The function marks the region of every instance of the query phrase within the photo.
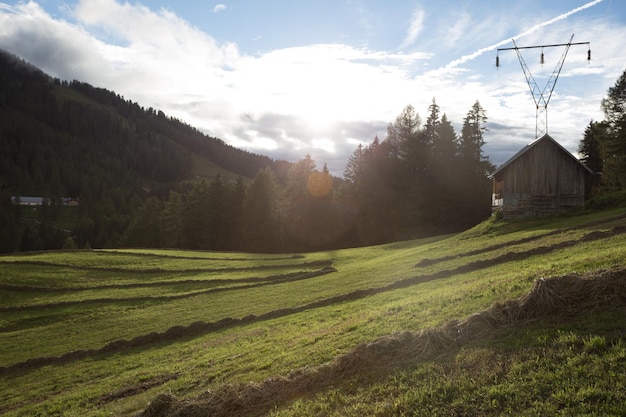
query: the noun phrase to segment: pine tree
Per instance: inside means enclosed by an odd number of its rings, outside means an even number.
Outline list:
[[[605,122],[595,122],[591,121],[585,130],[583,138],[579,144],[578,152],[581,156],[580,160],[591,170],[596,173],[600,173],[603,169],[603,165],[600,142],[600,138],[606,135],[607,126]]]
[[[607,97],[601,101],[601,105],[605,114],[606,130],[607,134],[602,136],[601,141],[603,160],[603,183],[615,189],[626,189],[626,69],[613,87],[609,88]]]
[[[442,122],[439,114],[440,112],[440,107],[436,103],[434,97],[432,102],[428,109],[429,113],[429,117],[428,117],[424,127],[425,134],[425,138],[427,143],[433,145],[438,142],[438,137],[440,132],[439,128]]]
[[[477,100],[465,117],[461,133],[459,151],[461,159],[465,164],[479,168],[479,163],[482,158],[482,147],[484,144],[484,133],[487,129],[485,125],[487,118],[485,111]]]
[[[391,145],[393,152],[390,156],[406,160],[411,158],[415,152],[414,148],[420,142],[419,137],[421,120],[419,116],[412,105],[407,105],[396,119],[394,123],[390,123],[388,127],[386,141]]]
[[[241,250],[242,246],[243,205],[245,200],[246,190],[242,177],[238,177],[235,183],[230,188],[228,195],[226,207],[226,216],[225,221],[228,232],[228,237],[224,249],[229,250]]]
[[[243,234],[246,250],[258,252],[274,252],[282,250],[281,237],[279,228],[278,211],[278,192],[275,179],[272,172],[269,168],[265,168],[257,174],[252,184],[249,186],[243,208]]]
[[[159,199],[155,197],[150,197],[142,204],[133,220],[132,220],[122,236],[121,243],[124,246],[158,248],[162,246],[162,234],[161,217],[163,209],[163,205]]]
[[[487,119],[486,113],[477,100],[468,112],[463,125],[459,145],[459,160],[457,190],[459,200],[458,205],[458,228],[470,227],[488,217],[491,211],[491,203],[490,198],[491,182],[487,176],[494,168],[487,158],[483,156],[482,149],[484,142],[484,132],[488,130],[485,126]]]
[[[7,253],[15,251],[19,248],[19,231],[17,225],[17,219],[16,212],[13,207],[10,195],[3,191],[0,191],[0,230],[3,230],[0,234],[0,253]]]
[[[210,219],[209,215],[210,209],[210,191],[209,184],[204,180],[194,184],[194,185],[186,200],[183,211],[183,223],[182,232],[183,247],[188,249],[201,250],[205,250],[210,248]]]
[[[365,162],[365,150],[362,144],[359,144],[353,153],[349,158],[344,171],[344,178],[352,185],[357,185],[361,181],[363,173]]]
[[[163,209],[161,213],[161,223],[163,230],[163,246],[169,248],[183,248],[183,227],[184,223],[183,215],[184,203],[182,194],[175,191],[170,191],[167,201],[165,201]]]
[[[442,175],[444,172],[453,170],[456,160],[458,150],[457,147],[457,136],[453,126],[447,118],[446,114],[443,115],[436,128],[436,133],[432,147],[432,162],[433,168],[437,175]]]

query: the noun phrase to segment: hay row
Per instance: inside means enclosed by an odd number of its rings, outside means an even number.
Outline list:
[[[621,215],[590,222],[580,225],[562,229],[556,229],[548,232],[511,241],[500,243],[469,251],[461,254],[453,255],[448,255],[437,258],[424,258],[414,266],[416,267],[425,267],[434,265],[446,261],[482,254],[505,248],[530,242],[548,237],[565,233],[571,231],[580,230],[592,226],[598,226],[604,224],[611,223],[626,218],[626,215]]]
[[[47,303],[0,307],[0,313],[22,311],[49,309],[73,306],[96,304],[137,303],[167,301],[182,299],[215,293],[236,291],[280,284],[287,282],[294,282],[318,277],[338,270],[327,266],[315,271],[306,271],[296,272],[289,274],[272,276],[265,278],[258,278],[235,280],[225,280],[205,281],[212,284],[216,282],[227,284],[229,286],[218,287],[201,290],[197,290],[180,294],[153,296],[125,297],[112,297],[92,298],[74,301],[61,301],[53,303]],[[171,282],[164,282],[148,284],[149,287],[166,286],[179,283],[182,281],[173,281]],[[134,285],[130,285],[116,287],[111,286],[106,289],[123,289]],[[95,289],[98,290],[105,287],[83,288],[87,290]],[[202,281],[187,281],[187,283],[193,282],[195,284],[202,283]],[[65,292],[71,292],[75,289],[70,289]],[[81,287],[79,291],[84,290]]]
[[[0,366],[0,375],[17,370],[33,369],[49,365],[56,365],[99,355],[112,353],[133,348],[146,346],[157,343],[176,340],[186,337],[191,337],[240,325],[277,318],[303,311],[313,307],[309,305],[275,310],[259,315],[249,315],[239,319],[235,319],[228,317],[215,322],[196,321],[187,326],[176,325],[163,332],[154,332],[134,337],[130,340],[124,339],[115,340],[98,349],[75,350],[59,356],[41,357],[31,358],[26,361],[7,366]],[[276,282],[266,282],[241,286],[211,289],[192,293],[172,296],[111,299],[86,300],[73,302],[63,302],[42,306],[38,308],[49,308],[69,305],[88,304],[98,302],[118,302],[168,300],[192,297],[213,292],[235,290],[276,284]],[[325,267],[317,271],[303,273],[297,280],[317,277],[336,272],[335,268]],[[6,312],[12,308],[0,309]],[[297,279],[292,277],[289,281],[294,281]]]
[[[240,319],[225,318],[217,322],[196,322],[189,326],[175,326],[162,333],[154,333],[138,336],[130,340],[120,340],[114,341],[99,349],[91,350],[79,350],[67,353],[59,357],[49,357],[31,358],[26,361],[5,367],[0,367],[0,375],[18,369],[30,369],[52,364],[58,364],[93,356],[102,353],[109,353],[132,347],[145,346],[157,342],[170,341],[183,337],[193,336],[238,325],[278,318],[313,309],[325,307],[338,303],[353,301],[389,291],[405,288],[422,283],[455,275],[475,271],[495,265],[527,258],[531,256],[538,255],[576,245],[580,241],[566,241],[549,246],[537,247],[526,251],[505,253],[495,258],[471,262],[452,269],[439,271],[431,274],[419,275],[399,280],[384,286],[359,290],[327,298],[297,307],[274,310],[258,316],[251,315]],[[592,232],[582,238],[586,242],[605,239],[617,235],[626,233],[626,227],[619,226],[607,231]],[[322,268],[320,272],[335,272],[334,268]],[[234,287],[239,289],[243,287]]]
[[[22,292],[67,293],[85,291],[93,291],[117,289],[152,288],[159,287],[206,284],[217,285],[223,285],[240,284],[262,282],[280,282],[300,279],[302,275],[311,273],[311,271],[295,271],[287,273],[275,275],[234,278],[229,279],[221,278],[169,280],[152,282],[135,282],[124,284],[111,284],[87,286],[81,286],[59,287],[23,285],[0,283],[0,290]],[[332,266],[326,266],[320,270],[332,269]]]
[[[239,267],[207,268],[186,268],[182,269],[152,268],[135,268],[113,267],[102,267],[98,266],[58,263],[46,261],[30,260],[0,260],[0,262],[6,264],[51,267],[90,271],[102,271],[114,273],[137,274],[176,273],[211,273],[249,271],[259,271],[275,269],[292,269],[306,267],[318,267],[331,266],[334,260],[330,259],[328,260],[318,260],[307,262],[285,264],[269,265],[262,265]]]
[[[275,406],[305,394],[313,393],[359,373],[377,371],[390,371],[408,363],[426,360],[467,343],[488,336],[499,329],[521,326],[538,319],[556,314],[577,315],[604,308],[626,306],[626,269],[620,268],[583,276],[571,275],[536,280],[530,292],[521,298],[493,304],[486,310],[459,321],[451,322],[441,328],[398,333],[383,337],[372,342],[359,345],[352,351],[328,363],[316,367],[300,369],[285,376],[273,377],[259,383],[239,384],[229,384],[207,392],[194,400],[177,400],[170,395],[163,394],[156,397],[138,417],[151,417],[250,416],[261,415]]]

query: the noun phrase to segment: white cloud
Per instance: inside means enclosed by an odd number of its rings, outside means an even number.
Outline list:
[[[424,26],[424,22],[425,14],[424,10],[417,8],[413,13],[409,25],[406,36],[403,42],[400,47],[400,49],[406,48],[411,45],[415,42],[422,31]]]
[[[72,13],[75,22],[52,18],[39,6],[32,2],[9,6],[0,3],[0,47],[21,56],[52,75],[67,79],[76,79],[112,90],[144,106],[160,109],[234,145],[277,158],[296,160],[309,153],[321,167],[325,161],[334,173],[341,174],[357,142],[369,143],[377,135],[384,140],[387,124],[397,116],[405,105],[412,104],[424,119],[433,96],[459,132],[463,118],[477,99],[489,116],[486,153],[499,164],[533,138],[535,122],[532,100],[514,53],[501,57],[504,65],[498,72],[494,67],[495,48],[510,44],[510,39],[484,42],[490,20],[463,14],[451,32],[454,38],[462,39],[464,31],[473,30],[472,38],[480,38],[479,47],[430,71],[423,70],[436,58],[432,50],[401,53],[342,44],[319,44],[280,49],[254,55],[243,54],[234,43],[222,43],[165,9],[155,11],[143,6],[109,0],[80,0]],[[543,41],[539,29],[550,25],[551,42],[567,41],[574,31],[579,39],[597,45],[591,65],[585,62],[586,51],[580,56],[571,52],[550,104],[549,119],[551,132],[570,150],[574,150],[590,118],[601,119],[599,101],[623,70],[625,28],[603,21],[567,19],[575,12],[571,11],[517,31],[529,44]],[[404,43],[412,46],[423,32],[426,12],[416,9]],[[533,64],[530,69],[540,77],[542,69]],[[493,27],[492,31],[501,37],[502,29]],[[580,6],[589,8],[598,1]]]
[[[463,56],[449,63],[444,67],[439,69],[439,71],[447,72],[471,60],[476,58],[486,52],[495,50],[499,47],[510,44],[512,39],[517,40],[527,36],[536,32],[542,28],[556,23],[566,19],[570,16],[593,6],[603,1],[604,0],[594,0],[560,15],[537,24],[510,38],[502,40],[489,46],[481,48],[474,52]]]
[[[227,9],[227,6],[224,4],[218,4],[214,6],[213,11],[214,13],[218,13],[223,11]]]

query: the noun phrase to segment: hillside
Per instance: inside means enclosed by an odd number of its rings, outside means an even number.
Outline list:
[[[194,416],[199,415],[342,415],[537,415],[624,414],[626,349],[624,341],[626,254],[626,209],[564,217],[503,222],[492,219],[464,233],[362,248],[283,255],[156,250],[78,251],[44,252],[0,257],[0,321],[2,361],[0,365],[0,414],[9,416],[52,415]]]
[[[0,226],[6,232],[0,235],[0,253],[80,248],[89,249],[132,247],[282,253],[289,251],[312,251],[372,245],[463,231],[491,216],[491,180],[485,175],[495,169],[483,152],[486,112],[477,100],[468,112],[459,135],[433,99],[426,124],[410,104],[404,108],[383,140],[366,136],[350,156],[342,179],[332,176],[326,164],[320,165],[307,154],[297,161],[277,161],[234,148],[152,108],[145,108],[110,91],[81,82],[55,79],[11,55],[0,53],[0,78],[3,88],[0,98]]]
[[[189,180],[211,179],[218,175],[227,181],[234,181],[237,177],[252,178],[262,169],[277,163],[269,158],[235,148],[216,138],[209,137],[196,129],[153,108],[147,109],[110,91],[77,81],[68,82],[53,78],[27,63],[0,50],[0,216],[0,225],[8,221],[4,212],[11,196],[39,196],[49,198],[53,206],[62,196],[80,200],[80,209],[73,217],[73,227],[79,246],[114,247],[141,203],[151,196],[163,198]],[[33,242],[23,245],[25,250],[60,247],[68,235],[40,232],[40,244]],[[11,245],[2,239],[0,249]]]
[[[13,162],[13,169],[29,178],[31,182],[12,176],[10,182],[2,178],[4,187],[23,191],[25,195],[52,195],[55,190],[48,173],[59,175],[66,195],[80,195],[81,188],[68,179],[67,171],[78,171],[74,168],[102,170],[122,180],[126,175],[138,176],[143,183],[165,183],[194,177],[201,171],[209,171],[208,165],[217,173],[233,177],[240,176],[251,178],[259,171],[274,162],[269,158],[232,147],[219,139],[207,136],[194,128],[153,108],[146,109],[114,92],[78,81],[67,82],[52,78],[38,69],[10,54],[0,51],[0,74],[4,92],[0,98],[0,109],[2,116],[3,150],[11,150],[12,153],[3,152],[2,168]],[[83,156],[90,164],[75,166],[80,161],[76,155]],[[10,169],[2,169],[0,173],[6,176]],[[25,163],[24,158],[33,158],[29,165]],[[53,149],[51,145],[56,142],[61,146]],[[190,161],[191,157],[203,161]],[[38,184],[34,179],[44,180]],[[91,173],[79,171],[82,175]],[[111,160],[119,160],[116,165]]]

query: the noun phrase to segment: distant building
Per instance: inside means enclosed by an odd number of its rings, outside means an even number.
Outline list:
[[[45,197],[19,196],[12,196],[11,200],[14,205],[31,206],[40,206],[44,204],[44,200],[50,202],[50,199]],[[79,206],[79,200],[67,197],[62,197],[61,201],[63,205],[72,206]]]
[[[545,135],[524,148],[497,169],[490,177],[493,181],[492,206],[494,210],[501,210],[504,218],[510,218],[550,214],[568,210],[584,205],[585,198],[586,182],[593,172],[549,135]]]
[[[43,205],[45,198],[43,197],[21,196],[12,196],[11,199],[13,204],[17,204],[27,206],[38,206]]]

